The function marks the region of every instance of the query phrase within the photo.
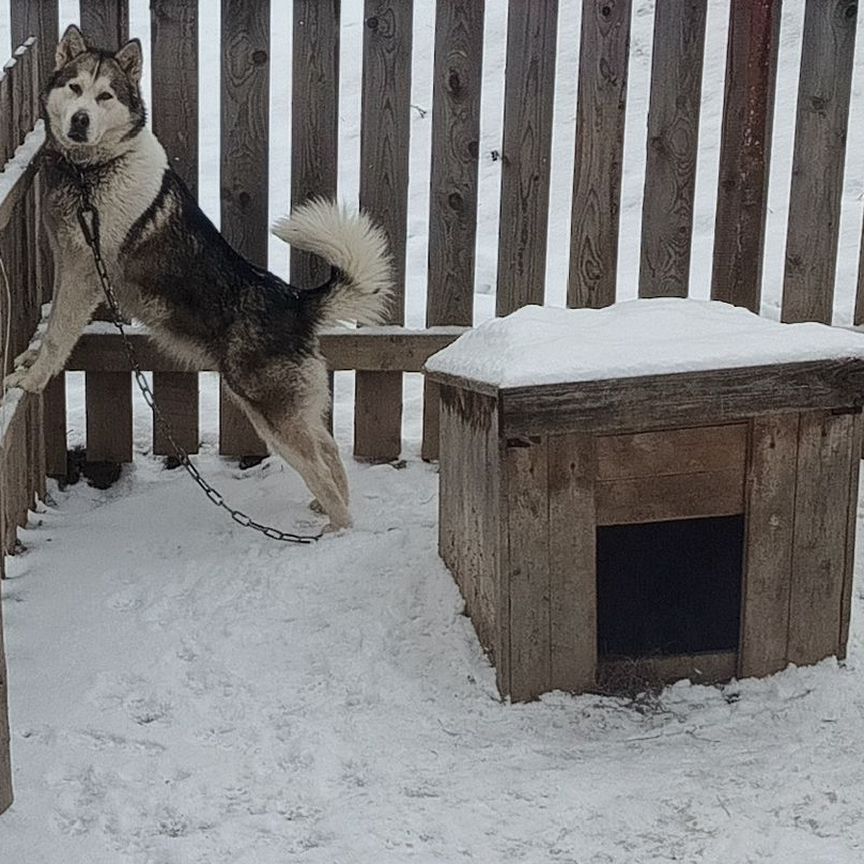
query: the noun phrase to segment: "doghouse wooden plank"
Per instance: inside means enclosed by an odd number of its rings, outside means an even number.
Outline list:
[[[89,45],[109,51],[117,51],[129,38],[129,17],[128,0],[80,0],[80,23],[83,34]]]
[[[860,469],[862,449],[862,439],[864,439],[864,418],[860,414],[855,416],[853,440],[851,444],[846,534],[843,589],[841,599],[841,613],[837,652],[838,660],[846,657],[849,634],[855,565],[855,549],[858,507]]]
[[[131,462],[133,451],[133,429],[131,375],[127,372],[88,372],[85,377],[86,435],[87,461],[103,461],[119,463]]]
[[[815,320],[830,324],[832,319],[835,275],[854,49],[857,23],[857,0],[806,0],[794,151],[788,217],[782,312],[782,320],[791,322]]]
[[[742,614],[738,673],[741,677],[764,676],[783,669],[787,662],[787,646],[789,622],[789,599],[792,570],[793,533],[795,517],[799,415],[794,413],[753,419],[752,426],[747,493],[747,528],[742,599]]]
[[[595,505],[596,448],[594,436],[570,434],[549,437],[547,455],[549,572],[550,576],[550,618],[551,688],[579,692],[591,689],[596,679],[597,649],[596,550]]]
[[[198,169],[198,0],[151,0],[152,104],[153,130],[166,150],[171,165],[194,195],[197,191]],[[153,388],[156,402],[162,415],[171,427],[174,437],[187,453],[197,453],[199,444],[198,389],[198,375],[194,373],[171,373],[153,372]],[[153,453],[162,455],[175,453],[165,434],[154,419],[153,434]]]
[[[508,12],[503,129],[496,307],[497,315],[505,315],[527,304],[544,302],[551,143],[554,95],[558,0],[510,0]]]
[[[739,468],[692,474],[680,474],[598,482],[596,488],[597,525],[629,524],[732,515],[744,513],[744,465]]]
[[[622,166],[632,0],[613,0],[601,4],[593,0],[583,0],[579,63],[568,299],[568,306],[598,308],[615,302]]]
[[[643,377],[505,389],[500,391],[503,433],[509,435],[556,434],[579,430],[605,432],[694,425],[708,421],[721,424],[779,412],[824,408],[843,409],[861,405],[864,398],[864,362],[853,359],[837,359]],[[435,375],[436,381],[449,381],[446,375]]]
[[[340,0],[296,0],[293,4],[292,89],[291,204],[296,206],[315,196],[335,198],[337,186]],[[290,282],[305,289],[322,284],[330,277],[330,266],[321,258],[311,253],[292,248],[290,252]]]
[[[453,573],[465,601],[465,605],[483,647],[497,660],[500,652],[497,636],[498,610],[498,587],[497,548],[499,524],[499,484],[497,414],[494,400],[477,394],[445,388],[441,406],[442,441],[457,458],[447,460],[441,471],[439,499],[439,544],[442,557]]]
[[[712,272],[712,298],[759,311],[776,77],[782,0],[731,0],[723,116]]]
[[[852,414],[832,414],[828,412],[809,412],[801,414],[797,464],[798,476],[796,497],[789,626],[788,660],[799,665],[814,663],[837,652],[846,562],[846,542],[852,450],[856,417]]]
[[[672,3],[660,3],[655,7],[650,98],[648,118],[646,172],[643,202],[641,259],[639,275],[639,297],[673,296],[686,297],[688,293],[694,198],[707,0],[679,0]]]
[[[505,452],[505,463],[508,510],[508,567],[503,589],[509,598],[509,637],[510,671],[508,695],[516,702],[531,699],[551,688],[551,646],[550,569],[548,535],[548,478],[547,445],[545,437],[508,440]]]
[[[407,230],[407,207],[413,2],[409,0],[366,0],[364,10],[363,66],[361,120],[360,204],[386,232],[393,261],[394,293],[388,323],[401,323],[404,319],[405,289],[405,257]],[[401,450],[402,398],[402,376],[398,373],[373,374],[358,372],[355,377],[355,411],[354,456],[364,461],[384,461],[397,458]]]
[[[720,426],[710,426],[601,437],[597,437],[597,479],[601,481],[736,469],[743,473],[746,458],[748,429],[745,423]]]
[[[428,263],[426,325],[471,325],[473,318],[478,163],[484,7],[484,0],[437,0],[433,89]],[[438,458],[438,387],[427,380],[424,391],[422,459],[431,460]]]
[[[268,224],[269,84],[270,54],[270,0],[222,0],[221,14],[221,230],[226,239],[244,256],[258,266],[267,267]],[[220,454],[246,457],[266,455],[266,448],[223,384],[220,393]]]

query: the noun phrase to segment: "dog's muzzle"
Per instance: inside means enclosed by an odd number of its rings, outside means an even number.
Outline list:
[[[72,115],[70,122],[68,137],[75,142],[82,143],[87,141],[90,119],[86,111],[81,110]]]

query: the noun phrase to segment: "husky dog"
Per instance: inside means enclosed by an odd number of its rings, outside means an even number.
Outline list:
[[[101,250],[123,312],[147,323],[160,347],[190,368],[214,367],[269,448],[290,463],[300,474],[336,529],[350,526],[347,477],[336,446],[323,420],[328,401],[327,370],[319,352],[317,333],[323,325],[351,319],[367,324],[381,321],[390,293],[390,265],[385,236],[363,215],[350,216],[331,202],[314,199],[274,226],[274,233],[292,246],[318,254],[333,266],[328,283],[305,291],[244,260],[218,233],[167,161],[164,150],[146,126],[139,86],[142,69],[141,43],[132,39],[114,55],[88,47],[80,31],[71,25],[57,46],[55,70],[42,97],[47,136],[44,167],[47,190],[45,221],[55,260],[54,300],[42,346],[21,355],[6,383],[39,393],[63,367],[77,339],[103,296],[90,248],[86,245],[77,216],[83,202],[92,202],[100,216]]]

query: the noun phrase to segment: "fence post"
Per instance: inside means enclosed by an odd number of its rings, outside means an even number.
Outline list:
[[[221,114],[221,230],[227,241],[242,255],[257,265],[266,267],[268,239],[269,70],[270,66],[270,0],[222,0],[221,39],[222,65]],[[233,401],[223,382],[220,394],[220,454],[255,458],[268,452],[240,407]]]
[[[812,320],[830,324],[832,319],[835,275],[854,48],[857,22],[857,0],[806,0],[789,210],[783,293],[782,320],[791,322]]]
[[[772,130],[782,0],[731,0],[714,244],[711,297],[759,313]]]
[[[197,188],[198,171],[198,0],[151,0],[151,48],[152,116],[153,130],[168,154],[170,164],[195,196]],[[153,387],[155,398],[161,412],[171,426],[174,437],[187,453],[197,453],[199,445],[199,393],[197,373],[167,372],[153,372]],[[160,425],[153,422],[153,453],[159,455],[173,455],[173,450]]]
[[[132,461],[133,448],[132,385],[131,374],[123,372],[86,372],[85,377],[85,396],[87,459],[94,462],[126,463]],[[117,51],[129,38],[128,0],[80,0],[80,19],[82,32],[89,45],[109,51]],[[97,320],[110,320],[112,315],[104,303],[93,316]]]
[[[436,12],[433,91],[427,299],[426,325],[471,325],[473,318],[480,110],[485,0],[438,0]],[[424,392],[422,459],[433,460],[438,456],[439,386],[426,380]]]
[[[707,0],[662,1],[655,6],[650,101],[648,119],[647,152],[642,218],[642,242],[639,278],[639,297],[677,296],[685,298],[688,294],[695,184]]]
[[[385,231],[393,259],[394,294],[389,323],[404,322],[405,260],[407,229],[407,205],[413,0],[365,0],[364,19],[361,137],[360,204]],[[354,456],[367,461],[385,461],[397,458],[401,450],[402,372],[357,372],[355,378],[355,413]]]

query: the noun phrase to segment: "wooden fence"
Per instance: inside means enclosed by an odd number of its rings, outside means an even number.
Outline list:
[[[472,324],[484,19],[484,0],[436,0],[426,330],[404,329],[411,63],[413,0],[364,0],[360,202],[385,229],[395,256],[396,299],[387,327],[328,331],[321,343],[332,369],[356,369],[354,452],[366,460],[394,460],[401,450],[402,372],[420,370],[426,358]],[[806,0],[782,313],[784,320],[830,320],[857,12],[856,0]],[[781,0],[731,0],[711,296],[759,311]],[[688,295],[707,0],[656,0],[639,281],[640,297]],[[509,0],[496,307],[498,315],[544,299],[558,0]],[[582,0],[568,304],[602,307],[615,299],[632,0]],[[221,0],[221,227],[228,240],[258,265],[267,263],[269,69],[271,52],[269,0]],[[340,0],[293,0],[292,202],[337,191]],[[151,0],[152,122],[174,166],[195,191],[198,147],[198,0]],[[42,136],[39,126],[0,176],[0,247],[10,275],[11,306],[0,296],[2,321],[11,321],[11,355],[26,344],[51,293],[49,265],[38,223],[39,187],[33,160]],[[47,474],[66,472],[66,415],[62,375],[41,398],[7,399],[0,431],[0,464],[7,519],[1,537],[7,552]],[[132,386],[128,362],[116,335],[98,322],[81,338],[67,368],[86,372],[87,449],[90,460],[124,462],[132,459]],[[35,121],[36,90],[50,70],[57,36],[58,0],[12,0],[12,36],[20,48],[0,79],[0,165],[10,159]],[[198,379],[160,354],[142,331],[132,333],[143,367],[154,372],[155,397],[188,451],[198,447]],[[81,24],[91,42],[114,49],[129,37],[126,0],[80,0]],[[220,453],[237,455],[261,454],[262,444],[234,406],[224,399],[220,408]],[[322,262],[295,250],[290,261],[291,278],[301,286],[324,281]],[[430,385],[425,396],[423,456],[437,455],[437,392]],[[855,325],[864,322],[864,293],[859,278]],[[9,770],[0,721],[0,779]],[[153,452],[166,453],[166,441],[154,431]]]

